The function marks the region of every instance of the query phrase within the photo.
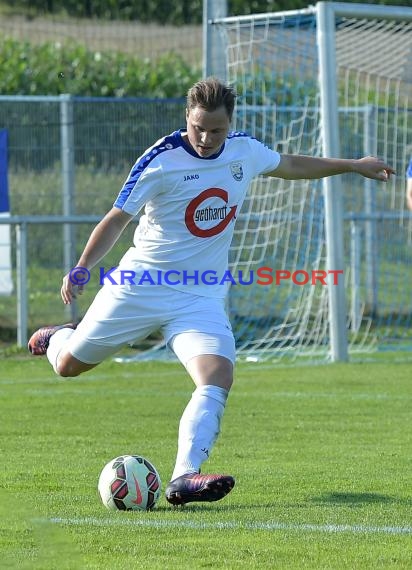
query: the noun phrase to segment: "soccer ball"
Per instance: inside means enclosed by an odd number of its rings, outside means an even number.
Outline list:
[[[124,455],[116,458],[107,463],[101,472],[98,483],[98,489],[102,502],[108,509],[115,510],[151,510],[155,505],[160,496],[161,486],[161,482],[160,477],[156,469],[146,458],[136,455]]]

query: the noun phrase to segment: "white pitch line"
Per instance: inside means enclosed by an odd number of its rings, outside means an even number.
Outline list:
[[[54,374],[51,368],[47,378],[27,378],[18,385],[46,383],[52,387],[59,385],[66,384],[79,385],[113,378],[113,372],[103,372],[102,368],[97,370],[97,372],[90,372],[76,379],[68,378],[63,379]],[[126,379],[130,378],[136,380],[149,379],[153,377],[153,371],[141,372],[137,371],[134,373],[122,371],[122,379]],[[174,376],[185,369],[171,371],[160,371],[156,373],[156,378],[164,378]],[[16,385],[16,380],[2,379],[0,381],[0,385]]]
[[[283,530],[328,533],[384,534],[401,535],[412,535],[412,526],[370,526],[359,524],[352,525],[346,524],[318,524],[296,523],[268,522],[258,522],[242,523],[229,521],[225,522],[208,523],[192,521],[173,521],[146,519],[136,519],[136,520],[116,518],[117,519],[103,519],[88,517],[83,518],[52,518],[45,521],[56,524],[71,525],[112,526],[132,526],[160,529],[168,528],[196,530],[219,530],[223,529],[277,531]]]

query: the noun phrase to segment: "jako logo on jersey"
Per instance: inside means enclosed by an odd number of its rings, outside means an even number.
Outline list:
[[[198,180],[199,178],[199,174],[186,174],[188,175],[184,175],[184,181],[194,180]]]
[[[237,206],[231,206],[227,212],[228,207],[226,206],[215,208],[210,207],[199,210],[196,209],[207,199],[216,197],[222,199],[227,205],[228,199],[228,192],[219,188],[210,188],[202,192],[195,198],[191,201],[186,209],[185,216],[185,222],[188,229],[192,234],[198,237],[205,238],[214,236],[222,232],[231,221],[235,219]],[[222,220],[216,225],[210,228],[204,229],[200,228],[196,223],[198,221],[205,221],[218,219]]]

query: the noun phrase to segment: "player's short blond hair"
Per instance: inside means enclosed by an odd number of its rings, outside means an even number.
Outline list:
[[[194,84],[189,90],[187,96],[187,109],[188,111],[199,106],[207,111],[214,111],[222,106],[226,108],[227,113],[230,121],[232,118],[236,98],[236,94],[233,88],[226,85],[213,76]]]

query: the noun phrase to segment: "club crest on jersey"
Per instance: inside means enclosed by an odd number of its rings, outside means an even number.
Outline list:
[[[241,181],[243,178],[243,171],[242,164],[239,162],[233,162],[235,163],[231,163],[230,168],[233,178],[237,181]]]

